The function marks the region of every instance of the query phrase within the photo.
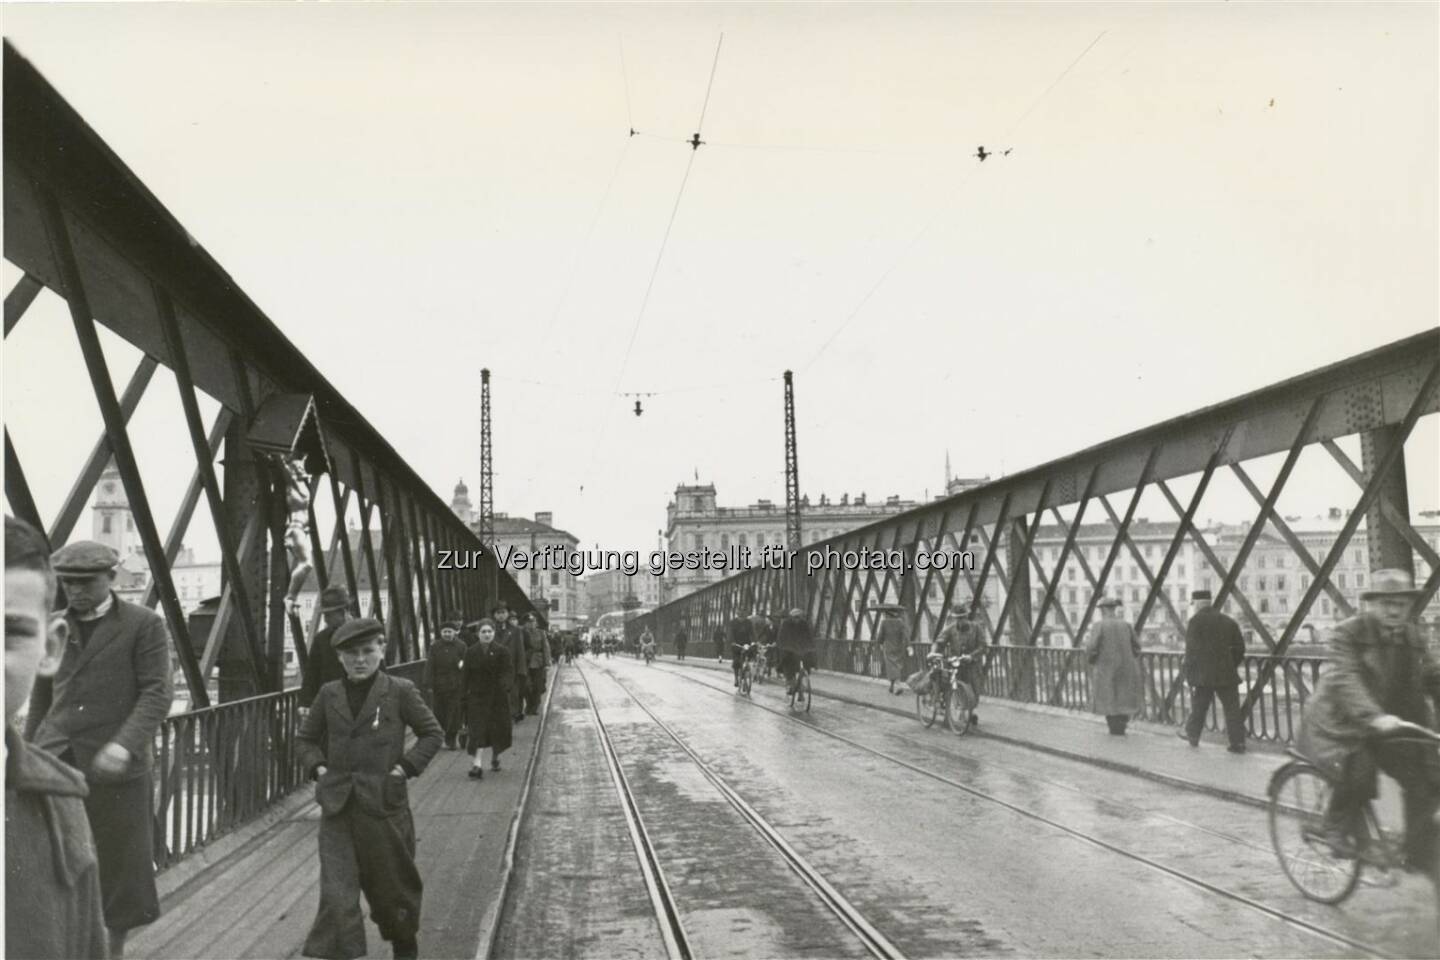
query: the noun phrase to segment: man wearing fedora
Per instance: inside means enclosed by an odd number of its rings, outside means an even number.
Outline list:
[[[306,663],[306,669],[298,702],[302,711],[309,709],[321,687],[326,683],[343,678],[346,674],[331,641],[337,629],[350,619],[351,599],[347,589],[341,585],[332,585],[321,591],[320,600],[323,627],[313,635]]]
[[[1240,629],[1232,618],[1213,608],[1211,591],[1194,590],[1191,597],[1196,609],[1187,626],[1182,676],[1192,687],[1192,711],[1185,726],[1177,735],[1197,748],[1212,704],[1218,697],[1224,712],[1230,753],[1244,753],[1246,749],[1244,722],[1240,714],[1238,665],[1243,661],[1245,649]]]
[[[1340,856],[1354,855],[1355,820],[1364,801],[1376,796],[1376,770],[1382,770],[1402,784],[1406,825],[1405,847],[1409,867],[1436,875],[1436,829],[1433,818],[1440,800],[1440,762],[1434,749],[1420,743],[1384,742],[1385,734],[1404,733],[1407,726],[1434,728],[1435,717],[1427,698],[1440,699],[1440,666],[1411,616],[1415,599],[1421,595],[1408,572],[1396,568],[1373,571],[1370,589],[1360,595],[1365,610],[1335,627],[1331,635],[1331,662],[1305,707],[1297,745],[1299,750],[1334,778],[1335,786],[1324,822],[1325,840]]]
[[[151,802],[153,741],[173,698],[168,630],[163,619],[148,608],[120,600],[111,590],[120,558],[114,549],[95,541],[77,541],[58,550],[52,560],[52,568],[65,589],[69,639],[56,675],[36,681],[26,722],[26,738],[85,773],[90,793],[84,803],[95,841],[104,914],[112,957],[122,957],[128,930],[154,921],[161,915],[154,875]]]

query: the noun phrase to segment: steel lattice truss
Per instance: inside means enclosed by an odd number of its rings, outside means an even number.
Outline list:
[[[1034,645],[1043,632],[1059,626],[1073,648],[1086,633],[1122,559],[1139,568],[1144,596],[1133,622],[1138,635],[1155,619],[1183,638],[1186,618],[1166,587],[1183,544],[1189,539],[1219,585],[1215,602],[1239,607],[1239,619],[1271,652],[1246,698],[1247,714],[1280,667],[1302,692],[1308,681],[1284,655],[1319,597],[1325,595],[1343,615],[1355,612],[1353,604],[1332,581],[1332,573],[1365,520],[1372,566],[1413,566],[1412,550],[1430,566],[1416,610],[1422,610],[1440,587],[1440,557],[1410,523],[1405,499],[1403,445],[1422,416],[1440,411],[1440,332],[1429,331],[1212,407],[1171,420],[801,549],[794,581],[829,666],[866,673],[851,657],[873,637],[879,604],[899,604],[908,612],[915,641],[934,636],[975,597],[998,601],[979,608],[993,644]],[[786,571],[755,569],[725,579],[633,621],[631,631],[649,626],[661,637],[683,626],[692,636],[709,637],[735,616],[778,612],[787,594]],[[1305,451],[1333,460],[1360,492],[1326,555],[1316,558],[1275,507]],[[1309,584],[1282,630],[1267,624],[1242,589],[1241,574],[1261,535],[1282,539]],[[1253,499],[1257,513],[1227,565],[1195,521],[1214,478],[1227,471]],[[1156,490],[1178,521],[1157,566],[1149,562],[1132,536],[1142,495]],[[861,549],[900,551],[906,569],[846,570],[831,564],[805,577],[806,556],[832,548],[839,553]],[[1076,620],[1059,605],[1062,571],[1077,561],[1090,597]],[[974,569],[920,570],[912,562],[935,552],[970,550],[978,559]],[[1075,544],[1081,529],[1106,531],[1109,547],[1097,566]],[[1064,532],[1058,554],[1045,563],[1034,544],[1042,524]],[[1253,460],[1284,457],[1268,488],[1256,482]],[[1359,434],[1366,463],[1360,467],[1335,441]],[[1036,691],[1034,698],[1057,703],[1073,658],[1068,658],[1051,691]],[[1178,677],[1165,689],[1147,692],[1169,706],[1177,697]],[[1177,488],[1181,479],[1194,488],[1185,496]]]
[[[283,490],[262,478],[247,485],[238,478],[247,429],[266,400],[282,393],[312,397],[329,457],[329,471],[312,479],[309,531],[315,576],[321,588],[342,577],[359,615],[359,563],[365,564],[374,613],[387,620],[391,655],[398,660],[420,659],[446,616],[478,617],[489,599],[482,595],[482,574],[495,575],[502,600],[524,612],[530,601],[507,574],[486,570],[439,570],[441,550],[478,556],[480,541],[395,451],[284,336],[52,87],[7,43],[4,48],[4,256],[25,274],[4,300],[6,338],[45,288],[64,298],[105,425],[57,514],[48,524],[40,515],[7,426],[5,493],[14,512],[46,532],[53,547],[68,542],[111,458],[120,473],[152,577],[146,603],[162,607],[195,708],[209,705],[206,687],[226,642],[243,642],[256,693],[279,689],[287,568],[283,545]],[[163,538],[144,486],[127,425],[160,364],[173,372],[196,462],[185,495]],[[208,504],[223,557],[225,587],[218,614],[204,649],[195,650],[170,572],[202,494]],[[144,354],[124,390],[117,396],[97,328],[107,328]],[[326,550],[313,513],[322,486],[328,488],[336,522]],[[353,551],[344,524],[354,502],[361,523],[360,545]],[[212,423],[201,421],[197,390],[220,404]],[[224,443],[226,470],[218,477],[214,463]],[[389,592],[388,616],[382,614],[381,587]],[[305,662],[304,637],[296,637],[300,663]]]

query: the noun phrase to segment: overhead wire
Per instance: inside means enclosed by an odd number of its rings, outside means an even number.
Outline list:
[[[804,372],[815,364],[831,345],[848,327],[874,295],[955,201],[978,172],[978,164],[951,192],[944,202],[937,206],[936,211],[922,226],[864,295],[856,306],[824,341],[820,347],[800,368]],[[1007,142],[1020,125],[1098,43],[1109,31],[1103,29],[1060,73],[1056,78],[1031,104],[1008,130],[1004,138]]]

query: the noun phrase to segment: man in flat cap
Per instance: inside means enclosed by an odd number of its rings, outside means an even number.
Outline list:
[[[370,915],[397,958],[416,958],[423,885],[414,861],[416,843],[413,817],[408,803],[407,778],[419,777],[441,747],[443,730],[414,684],[380,671],[386,645],[384,625],[370,617],[346,622],[335,631],[331,641],[344,667],[345,677],[322,686],[296,737],[298,760],[317,779],[316,798],[323,814],[318,837],[321,870],[319,907],[302,952],[304,956],[349,960],[367,954],[366,931],[359,901],[363,891]],[[407,727],[418,739],[407,753],[404,748]]]
[[[463,714],[463,701],[461,692],[463,661],[468,646],[460,636],[461,626],[460,621],[445,621],[441,626],[439,639],[431,644],[424,671],[424,686],[429,691],[432,707],[444,731],[446,749],[457,749],[456,739]]]
[[[1230,753],[1244,753],[1246,734],[1239,707],[1237,668],[1243,660],[1245,652],[1244,641],[1237,623],[1227,615],[1213,608],[1211,591],[1202,589],[1193,591],[1191,598],[1196,610],[1187,625],[1182,676],[1192,687],[1192,711],[1185,726],[1177,735],[1197,748],[1213,701],[1218,698],[1223,708]]]
[[[85,773],[90,792],[84,803],[95,839],[104,912],[112,957],[122,957],[128,930],[157,920],[160,910],[154,876],[151,803],[153,741],[168,712],[173,697],[168,631],[163,618],[147,608],[118,599],[112,589],[120,556],[111,548],[94,541],[77,541],[62,548],[51,558],[54,572],[65,589],[69,640],[56,675],[36,682],[26,722],[26,737]]]
[[[300,708],[305,711],[311,706],[321,686],[333,680],[341,679],[345,673],[332,643],[333,637],[338,628],[350,620],[351,599],[347,589],[341,585],[332,585],[321,591],[320,602],[323,627],[313,635],[306,663],[306,669],[298,701]]]
[[[514,674],[510,687],[510,701],[512,721],[516,723],[523,722],[525,716],[524,705],[529,678],[525,634],[519,624],[511,621],[508,606],[502,602],[491,608],[496,632],[496,642],[500,643],[510,656]]]
[[[1370,589],[1361,594],[1364,612],[1337,625],[1330,635],[1331,660],[1305,707],[1297,748],[1334,778],[1335,786],[1324,822],[1325,840],[1340,856],[1353,856],[1356,821],[1364,801],[1376,796],[1377,768],[1400,782],[1404,793],[1406,866],[1437,878],[1437,832],[1433,817],[1440,801],[1440,759],[1433,748],[1421,743],[1387,742],[1385,738],[1416,727],[1435,728],[1433,707],[1440,698],[1440,663],[1429,649],[1424,635],[1412,620],[1414,600],[1420,595],[1408,571],[1386,568],[1372,572]]]

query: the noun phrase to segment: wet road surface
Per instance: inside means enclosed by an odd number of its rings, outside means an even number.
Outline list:
[[[1365,956],[1365,947],[1396,956],[1437,956],[1433,890],[1412,876],[1395,889],[1363,889],[1340,909],[1308,903],[1285,881],[1271,852],[1263,814],[1256,809],[977,737],[960,738],[904,718],[819,698],[800,723],[786,716],[777,684],[757,686],[753,703],[733,695],[727,675],[618,659],[583,666],[698,956],[860,956],[860,944],[739,815],[642,705],[664,722],[907,956]],[[567,903],[554,920],[545,908],[506,907],[533,939],[502,940],[501,956],[624,956],[635,930],[596,937],[586,949],[545,949],[544,930],[590,910],[580,894],[534,877],[616,872],[611,884],[633,888],[634,905],[597,904],[627,918],[647,906],[633,849],[594,870],[584,846],[538,839],[529,813],[521,831],[521,869],[511,897]],[[548,831],[564,833],[563,818],[602,819],[615,793],[584,724],[589,704],[574,668],[565,668],[551,719],[562,736],[547,738],[531,808],[553,803],[546,791],[564,791],[566,814],[546,818]],[[596,757],[588,763],[551,755],[558,745]]]

